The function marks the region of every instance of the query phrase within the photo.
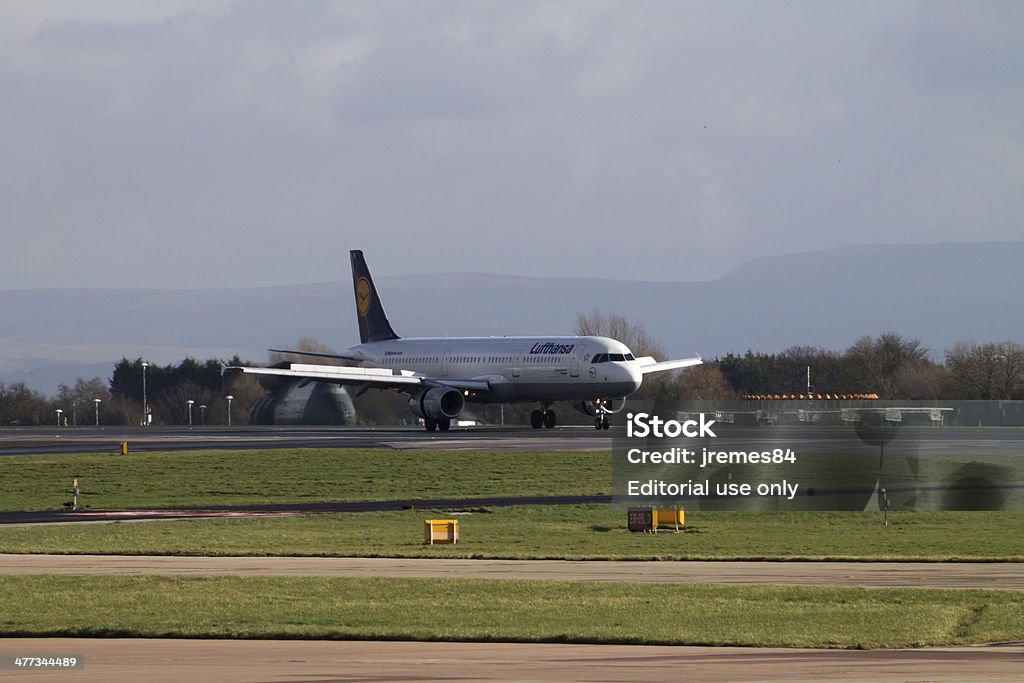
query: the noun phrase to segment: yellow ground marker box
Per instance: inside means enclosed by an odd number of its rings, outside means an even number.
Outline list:
[[[676,531],[685,525],[685,514],[683,508],[664,509],[662,508],[653,508],[654,525],[655,529],[662,526],[674,526]]]
[[[456,544],[458,541],[459,529],[459,524],[458,520],[452,519],[432,519],[430,520],[424,520],[425,544]]]

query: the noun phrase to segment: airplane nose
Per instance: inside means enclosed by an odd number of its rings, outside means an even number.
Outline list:
[[[627,363],[622,368],[624,372],[624,380],[632,385],[632,389],[628,393],[633,393],[639,389],[643,380],[643,374],[639,367],[634,363]]]

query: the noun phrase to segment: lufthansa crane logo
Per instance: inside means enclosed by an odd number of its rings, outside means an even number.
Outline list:
[[[369,309],[372,299],[370,282],[365,278],[361,278],[357,281],[356,288],[357,307],[359,315],[365,317]]]

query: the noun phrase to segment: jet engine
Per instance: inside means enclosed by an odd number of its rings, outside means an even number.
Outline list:
[[[571,404],[575,410],[585,415],[593,417],[613,413],[617,413],[621,411],[625,404],[625,398],[612,398],[610,399],[601,399],[593,401],[573,401]]]
[[[463,393],[456,389],[441,387],[435,387],[409,398],[409,407],[414,414],[421,418],[439,421],[456,417],[461,413],[465,405]]]

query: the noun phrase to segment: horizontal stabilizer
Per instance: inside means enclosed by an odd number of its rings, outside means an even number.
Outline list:
[[[337,359],[341,360],[358,361],[364,360],[364,358],[351,355],[324,353],[303,351],[275,349],[268,349],[269,352],[276,353],[305,356]]]

